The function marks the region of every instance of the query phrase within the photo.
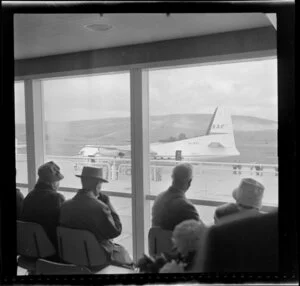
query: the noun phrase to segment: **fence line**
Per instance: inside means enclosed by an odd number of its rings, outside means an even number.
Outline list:
[[[278,164],[260,164],[253,162],[253,163],[231,162],[214,162],[200,161],[184,160],[180,161],[163,159],[159,160],[155,159],[149,159],[150,163],[172,163],[176,164],[181,163],[188,163],[196,165],[221,165],[228,166],[239,165],[247,167],[253,167],[257,165],[264,167],[269,167],[273,168],[278,167]],[[131,162],[131,159],[127,158],[102,157],[93,157],[71,156],[66,156],[50,155],[45,156],[49,158],[62,160],[64,159],[69,161],[72,160],[78,160],[87,161],[91,160],[100,161],[113,161],[117,163],[118,162]]]

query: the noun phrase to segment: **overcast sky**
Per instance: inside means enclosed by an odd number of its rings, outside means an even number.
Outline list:
[[[212,113],[217,106],[223,106],[230,110],[233,115],[246,115],[269,119],[277,121],[277,59],[253,61],[225,64],[218,64],[184,68],[149,71],[150,115],[161,115],[181,113]],[[126,117],[130,115],[130,98],[129,73],[96,76],[43,80],[45,119],[49,121],[66,121],[115,117]],[[24,123],[25,116],[24,111],[24,88],[22,82],[15,85],[16,123]]]

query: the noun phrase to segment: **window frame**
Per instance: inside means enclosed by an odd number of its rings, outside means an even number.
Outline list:
[[[24,80],[25,89],[26,123],[28,166],[28,184],[15,184],[20,187],[27,187],[30,192],[33,188],[37,178],[37,170],[38,166],[44,163],[45,154],[44,123],[44,105],[42,87],[41,81],[46,79],[76,76],[98,75],[125,72],[129,72],[130,80],[131,140],[132,156],[131,160],[132,164],[132,193],[127,193],[107,191],[102,191],[107,195],[124,198],[131,198],[132,207],[133,258],[135,262],[145,253],[147,248],[146,244],[148,233],[145,233],[145,229],[149,229],[151,221],[149,217],[150,207],[150,201],[155,199],[156,195],[150,195],[149,166],[149,98],[148,71],[152,69],[178,68],[185,67],[227,63],[246,61],[256,59],[265,60],[263,59],[277,58],[276,55],[270,55],[270,51],[262,51],[259,57],[257,53],[246,53],[243,57],[239,55],[216,56],[207,58],[179,60],[157,63],[104,68],[85,71],[60,72],[59,74],[44,74],[20,77],[16,77],[14,81]],[[221,201],[191,199],[192,203],[198,206],[218,206],[227,202]],[[273,211],[276,207],[264,205],[262,211]],[[76,189],[63,187],[60,191],[72,192],[76,192]]]

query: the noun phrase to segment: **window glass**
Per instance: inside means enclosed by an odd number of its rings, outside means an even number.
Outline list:
[[[28,193],[28,188],[21,187],[17,187],[23,195],[24,197],[25,198]]]
[[[14,86],[15,96],[15,142],[16,164],[17,173],[16,180],[17,183],[23,183],[28,184],[27,159],[26,139],[25,108],[24,83],[22,80],[22,82],[15,82]]]
[[[217,207],[205,206],[199,205],[195,205],[196,208],[201,220],[202,220],[204,224],[209,226],[214,224],[214,215],[216,208]]]
[[[103,185],[103,189],[118,192],[131,192],[131,172],[130,165],[131,161],[130,142],[130,103],[129,73],[111,74],[78,77],[68,77],[57,79],[43,80],[44,111],[45,121],[45,153],[46,161],[53,160],[59,165],[65,177],[60,186],[80,188],[80,181],[75,175],[80,174],[83,166],[94,166],[103,168],[103,175],[110,183]]]
[[[133,257],[133,249],[132,228],[132,206],[131,199],[126,198],[114,197],[110,196],[110,200],[113,206],[116,210],[120,218],[122,225],[122,232],[120,236],[114,239],[114,242],[119,244],[125,247],[129,254]]]
[[[278,205],[278,197],[277,118],[277,59],[265,59],[261,60],[187,67],[149,70],[150,146],[151,167],[150,182],[151,194],[157,194],[167,189],[171,182],[171,175],[172,169],[176,164],[187,161],[193,163],[194,174],[191,186],[187,193],[187,197],[191,198],[218,201],[233,201],[232,192],[239,184],[243,177],[252,177],[266,186],[262,204],[269,205]]]
[[[92,166],[102,168],[103,176],[110,183],[103,184],[102,188],[107,191],[131,193],[130,111],[130,102],[129,73],[116,74],[94,75],[82,77],[67,77],[42,81],[44,103],[45,157],[46,161],[54,160],[60,167],[64,178],[59,186],[73,188],[75,192],[62,192],[68,200],[76,194],[76,189],[81,188],[80,178],[74,176],[80,174],[84,166]],[[111,201],[120,217],[122,224],[122,234],[113,241],[124,246],[132,256],[132,222],[131,199],[109,196]]]

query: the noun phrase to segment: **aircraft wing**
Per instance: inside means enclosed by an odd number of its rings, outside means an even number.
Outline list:
[[[101,145],[100,149],[101,148],[103,148],[109,150],[127,151],[131,151],[131,149],[130,145],[126,146],[128,145]]]

